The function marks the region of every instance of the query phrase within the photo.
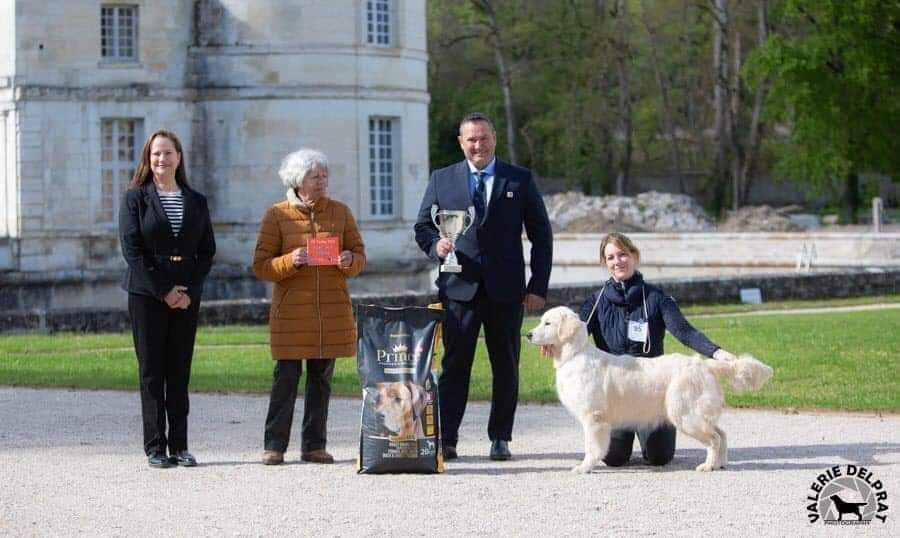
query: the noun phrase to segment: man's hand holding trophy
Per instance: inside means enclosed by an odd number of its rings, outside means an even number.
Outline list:
[[[457,273],[461,272],[462,268],[457,259],[455,252],[455,243],[459,236],[464,235],[475,221],[475,211],[474,207],[470,206],[465,211],[461,210],[440,210],[436,204],[431,206],[431,215],[432,221],[438,230],[441,236],[449,241],[450,245],[450,250],[440,268],[440,272]]]

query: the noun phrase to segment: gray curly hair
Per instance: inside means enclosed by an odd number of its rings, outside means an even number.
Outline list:
[[[285,187],[295,189],[299,187],[307,173],[317,168],[328,171],[328,160],[324,153],[315,149],[307,148],[302,148],[289,154],[283,159],[278,173]]]

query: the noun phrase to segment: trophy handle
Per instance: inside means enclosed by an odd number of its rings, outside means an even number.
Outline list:
[[[438,220],[438,205],[436,204],[432,204],[431,207],[430,211],[432,222],[434,223],[435,227],[440,228]]]
[[[466,216],[467,223],[464,222],[464,231],[459,235],[464,235],[469,228],[474,224],[476,217],[475,210],[473,206],[468,206]]]

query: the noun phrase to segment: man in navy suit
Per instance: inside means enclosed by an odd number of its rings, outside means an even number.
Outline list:
[[[466,160],[432,172],[415,224],[416,240],[421,249],[434,261],[442,261],[451,251],[449,239],[441,238],[431,218],[432,205],[444,210],[464,210],[475,207],[476,221],[456,242],[455,251],[462,269],[459,273],[440,272],[436,282],[444,309],[443,330],[444,355],[439,383],[440,417],[445,459],[455,459],[459,428],[467,402],[471,372],[479,332],[483,324],[493,379],[488,434],[491,441],[490,456],[494,461],[511,459],[509,448],[518,396],[518,369],[523,308],[535,311],[544,307],[552,264],[552,232],[543,200],[529,170],[501,161],[495,157],[496,133],[490,120],[482,114],[472,113],[461,119],[458,139]],[[522,236],[523,225],[531,245],[531,277],[526,286]]]

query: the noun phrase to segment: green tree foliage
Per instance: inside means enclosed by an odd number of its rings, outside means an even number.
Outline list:
[[[469,1],[440,2],[428,1],[429,49],[431,60],[429,67],[429,90],[431,94],[430,117],[430,159],[432,168],[442,167],[459,160],[461,154],[457,140],[459,119],[468,112],[478,111],[486,114],[493,119],[498,135],[498,150],[502,152],[506,145],[503,101],[487,25],[482,13]],[[517,9],[519,1],[497,1],[501,24],[512,29],[518,25]]]
[[[482,111],[494,119],[498,135],[498,154],[510,156],[507,118],[512,115],[517,159],[543,176],[561,178],[568,187],[590,193],[630,192],[630,175],[660,175],[670,178],[668,190],[684,191],[682,176],[709,176],[714,143],[710,134],[712,85],[711,18],[708,0],[563,0],[555,2],[524,0],[473,0],[450,2],[433,0],[428,3],[431,163],[434,168],[459,160],[456,129],[459,118],[469,111]],[[734,28],[740,29],[749,50],[754,42],[754,11],[752,3],[734,9]],[[504,89],[496,52],[500,42],[508,81],[508,93]],[[504,101],[505,94],[511,104],[511,115]],[[728,182],[727,176],[714,180]]]
[[[859,173],[874,172],[897,175],[900,120],[900,45],[898,35],[900,0],[461,0],[452,2],[428,1],[431,161],[433,168],[458,161],[457,122],[467,111],[482,111],[494,119],[498,135],[498,154],[510,157],[510,124],[518,161],[545,177],[560,178],[567,187],[595,194],[634,192],[629,176],[662,176],[662,189],[684,193],[687,179],[708,178],[699,193],[713,209],[739,206],[749,195],[755,174],[766,174],[777,159],[783,176],[826,189],[837,181],[851,186],[845,199],[853,205]],[[718,34],[722,63],[714,66],[714,37]],[[715,129],[717,113],[726,123]]]
[[[625,31],[617,31],[615,24],[625,25],[625,13],[616,2],[589,2],[585,1],[539,2],[524,0],[496,0],[491,3],[499,20],[509,66],[513,104],[517,121],[517,152],[520,161],[544,175],[561,176],[585,191],[609,191],[615,176],[614,170],[623,143],[616,130],[621,123],[616,59],[624,55],[625,66],[632,67]],[[500,82],[485,14],[475,5],[481,2],[433,2],[429,3],[429,33],[431,112],[431,160],[434,167],[459,160],[459,151],[456,141],[456,122],[466,112],[479,110],[494,118],[498,134],[498,152],[508,154],[506,120]]]
[[[900,178],[900,18],[900,2],[893,0],[787,0],[783,6],[781,29],[757,50],[746,69],[755,80],[768,79],[770,87],[769,111],[791,131],[787,141],[777,149],[780,170],[792,178],[806,180],[819,189],[831,188],[836,179],[844,183],[844,198],[849,218],[854,221],[859,205],[859,175],[864,172],[878,172]]]

